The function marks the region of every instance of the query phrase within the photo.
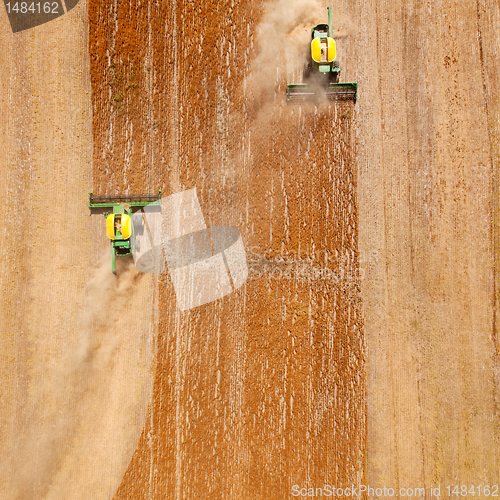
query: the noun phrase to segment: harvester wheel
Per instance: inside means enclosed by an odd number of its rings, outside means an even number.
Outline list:
[[[132,215],[132,218],[134,226],[135,233],[140,236],[143,235],[144,231],[144,226],[143,217],[142,213],[139,212]]]
[[[339,81],[339,73],[337,72],[333,72],[329,73],[329,82],[332,83],[338,83]]]
[[[309,77],[312,71],[312,66],[310,62],[304,64],[304,70],[303,75],[304,79],[310,78]]]

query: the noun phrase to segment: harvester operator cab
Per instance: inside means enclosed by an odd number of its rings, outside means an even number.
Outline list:
[[[122,213],[114,213],[108,215],[106,219],[106,232],[109,239],[113,241],[118,240],[125,240],[129,239],[132,233],[132,222],[131,218],[128,214]]]
[[[316,63],[321,65],[322,64],[330,65],[336,58],[336,47],[334,39],[329,34],[329,26],[326,24],[319,24],[312,29],[311,54],[312,60]],[[326,66],[324,69],[320,68],[320,72],[330,72],[330,68],[328,65],[328,71]]]
[[[327,65],[324,70],[320,68],[319,72],[327,72],[331,71],[330,64],[334,62],[336,55],[336,47],[335,42],[332,38],[328,37],[319,37],[314,39],[311,43],[311,56],[314,62],[319,64],[323,64]]]

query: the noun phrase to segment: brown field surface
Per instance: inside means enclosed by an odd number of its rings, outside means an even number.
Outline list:
[[[493,1],[459,2],[336,0],[333,7],[342,80],[359,82],[358,103],[286,105],[286,83],[299,82],[311,25],[327,20],[325,0],[120,1],[80,0],[79,5],[58,20],[12,35],[5,10],[0,17],[0,193],[3,204],[0,245],[0,446],[0,499],[246,499],[279,500],[294,498],[292,487],[369,485],[394,488],[397,499],[401,488],[440,488],[445,498],[447,485],[489,486],[500,482],[498,293],[499,225],[499,4]],[[117,276],[112,275],[102,214],[89,215],[88,194],[172,194],[196,187],[207,225],[228,225],[241,230],[250,274],[245,284],[231,295],[188,311],[179,311],[170,274],[140,274],[127,259],[119,263]]]

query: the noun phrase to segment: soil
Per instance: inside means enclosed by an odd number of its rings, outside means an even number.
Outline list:
[[[358,36],[346,53],[359,82],[361,98],[356,106],[359,177],[359,239],[365,332],[368,354],[368,477],[371,483],[399,488],[425,487],[428,496],[430,486],[465,485],[484,485],[498,482],[499,449],[497,308],[498,216],[498,84],[497,41],[498,5],[490,2],[381,2],[364,1],[344,6],[358,25]]]
[[[79,5],[53,22],[13,35],[6,15],[0,17],[1,46],[0,195],[5,200],[0,241],[1,318],[0,497],[14,499],[65,498],[292,499],[292,487],[350,486],[363,483],[374,487],[407,488],[441,486],[498,484],[500,454],[498,305],[500,109],[498,56],[500,17],[498,2],[482,0],[472,3],[339,0],[333,5],[342,82],[358,81],[358,103],[286,105],[286,83],[299,83],[310,25],[324,20],[324,0],[224,0],[155,2],[80,0]],[[249,264],[249,280],[233,294],[190,311],[179,312],[169,275],[140,275],[127,260],[119,262],[118,277],[112,276],[103,216],[88,214],[88,190],[98,194],[172,194],[196,187],[207,225],[229,225],[241,230]]]

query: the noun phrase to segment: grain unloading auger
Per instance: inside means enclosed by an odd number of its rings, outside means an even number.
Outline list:
[[[328,24],[319,24],[312,28],[311,35],[310,61],[305,64],[304,79],[307,83],[287,85],[287,102],[296,102],[314,100],[319,96],[324,95],[327,100],[357,100],[357,83],[339,83],[341,69],[336,57],[336,46],[333,36],[333,29],[331,19],[331,8],[328,6]]]
[[[106,219],[106,233],[111,242],[112,260],[112,272],[116,275],[115,266],[116,257],[133,256],[138,247],[138,242],[135,235],[142,235],[144,231],[144,223],[143,214],[138,210],[146,206],[160,206],[161,202],[161,188],[157,195],[113,196],[108,196],[94,197],[92,191],[89,195],[89,208],[101,210]]]

